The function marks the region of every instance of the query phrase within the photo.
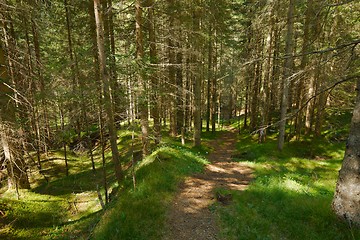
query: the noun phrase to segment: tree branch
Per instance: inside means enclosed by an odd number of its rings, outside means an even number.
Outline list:
[[[307,105],[311,100],[315,98],[321,94],[325,93],[325,92],[329,91],[331,92],[336,86],[348,81],[358,78],[360,78],[360,73],[357,73],[357,74],[349,76],[343,79],[338,81],[330,86],[316,93],[308,99],[307,100],[296,112],[276,122],[262,127],[252,132],[251,135],[255,134],[261,130],[263,130],[279,124],[280,122],[285,121],[292,118],[300,113]]]
[[[358,44],[360,44],[360,39],[358,39],[351,42],[339,45],[335,47],[329,48],[323,50],[319,50],[308,52],[303,53],[301,54],[297,54],[292,57],[299,57],[309,55],[316,54],[320,54],[333,51],[344,48],[351,46],[355,47]],[[286,58],[289,56],[285,56],[282,58]]]
[[[309,52],[302,53],[296,54],[291,57],[295,58],[298,58],[304,56],[316,54],[321,54],[325,53],[330,52],[341,49],[351,46],[354,48],[359,44],[360,44],[360,39],[356,39],[356,40],[330,48],[325,49],[321,50],[317,50]],[[257,62],[265,60],[263,59],[268,59],[269,57],[260,57],[262,58],[253,59],[246,62],[241,65],[244,66]],[[270,57],[272,59],[282,60],[290,57],[286,55],[285,56],[281,56],[274,58],[275,57]]]
[[[354,0],[348,0],[343,2],[331,4],[326,5],[329,7],[335,7],[351,3],[352,2],[354,2]]]

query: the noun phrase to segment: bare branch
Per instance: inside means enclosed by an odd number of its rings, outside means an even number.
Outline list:
[[[299,57],[308,55],[317,54],[322,54],[328,52],[330,52],[341,49],[351,46],[355,47],[358,44],[360,44],[360,39],[358,39],[351,42],[339,45],[335,47],[329,48],[322,50],[318,50],[295,55],[292,57]],[[289,56],[285,56],[281,58],[286,58]]]
[[[263,126],[260,128],[252,132],[251,131],[251,135],[255,134],[261,130],[263,130],[279,124],[280,122],[285,121],[289,119],[291,119],[300,113],[307,105],[311,100],[324,93],[329,91],[330,92],[337,86],[345,82],[351,81],[351,80],[355,79],[360,78],[360,73],[358,73],[354,75],[351,75],[343,79],[338,81],[330,86],[316,93],[308,99],[307,100],[296,112],[274,123]]]
[[[343,2],[331,4],[326,5],[329,7],[335,7],[345,5],[355,1],[356,0],[348,0]]]

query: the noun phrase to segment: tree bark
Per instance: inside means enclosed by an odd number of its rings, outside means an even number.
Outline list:
[[[103,5],[106,6],[106,14],[104,30],[106,35],[105,40],[105,46],[108,45],[107,50],[109,58],[109,66],[110,84],[111,90],[110,94],[112,101],[113,105],[114,117],[115,122],[117,122],[123,119],[120,114],[122,110],[121,97],[120,99],[121,93],[120,91],[121,87],[117,81],[118,77],[116,69],[117,64],[115,54],[116,56],[116,45],[114,29],[114,20],[113,5],[112,0],[103,1]],[[115,127],[120,125],[115,123]]]
[[[41,138],[40,140],[38,125],[36,119],[36,111],[35,96],[36,89],[35,84],[35,80],[30,76],[34,75],[33,68],[32,50],[31,47],[29,33],[29,29],[28,31],[29,25],[28,20],[24,16],[23,23],[24,21],[25,34],[27,53],[26,60],[27,58],[27,71],[29,82],[30,90],[31,88],[29,100],[34,107],[32,108],[31,109],[29,114],[30,116],[30,124],[32,129],[28,131],[30,131],[31,132],[32,140],[34,143],[34,147],[36,148],[36,152],[39,171],[40,170],[42,169],[41,160],[41,148],[40,144]]]
[[[79,83],[78,76],[79,78],[78,69],[78,65],[74,50],[72,37],[71,18],[71,14],[69,6],[68,0],[64,0],[64,4],[66,17],[66,25],[67,33],[68,47],[68,51],[70,63],[71,74],[72,84],[72,93],[75,97],[78,93],[78,89],[81,93],[81,107],[79,110],[80,104],[79,106],[79,101],[75,98],[73,99],[69,109],[70,113],[70,125],[74,126],[79,137],[81,133],[82,129],[82,124],[84,123],[86,116],[85,111],[85,107],[83,96],[83,92],[82,88],[79,89]],[[78,112],[80,110],[81,113],[79,117]]]
[[[250,114],[251,112],[250,119],[250,125],[251,131],[255,131],[258,126],[259,102],[260,86],[261,84],[260,67],[261,63],[255,63],[253,67],[251,70],[252,74],[251,74],[253,81],[253,89],[252,94],[253,94],[251,103],[251,107]],[[255,44],[259,46],[260,43]],[[259,48],[260,46],[256,47]]]
[[[337,182],[336,189],[332,205],[333,210],[338,217],[346,221],[351,225],[353,224],[360,225],[360,203],[359,199],[360,193],[360,122],[360,80],[358,77],[357,84],[357,90],[356,104],[354,108],[350,131],[346,146],[344,158]]]
[[[273,54],[273,49],[274,23],[273,12],[272,10],[270,23],[271,25],[266,42],[265,43],[266,47],[266,51],[265,54],[268,58],[266,62],[265,61],[264,71],[263,90],[261,96],[262,100],[261,109],[261,129],[259,133],[263,133],[261,134],[263,135],[259,134],[259,140],[260,142],[264,142],[266,140],[267,130],[266,126],[269,124],[268,118],[271,105],[270,96],[270,87],[272,63],[273,63],[271,58]]]
[[[152,70],[151,76],[152,90],[151,94],[152,98],[152,115],[154,123],[154,128],[153,126],[154,134],[154,140],[156,145],[160,143],[161,139],[161,135],[160,112],[160,106],[158,92],[160,87],[159,83],[158,74],[158,70],[156,66]],[[148,19],[149,17],[149,31],[150,53],[150,63],[154,65],[158,64],[157,50],[156,45],[156,34],[155,25],[154,6],[151,6],[149,9]]]
[[[282,83],[283,87],[282,94],[280,120],[279,129],[278,144],[278,148],[280,151],[283,149],[285,137],[286,117],[288,105],[289,87],[290,78],[292,73],[293,63],[293,35],[294,17],[293,19],[294,13],[294,6],[295,8],[294,0],[290,0],[288,9],[287,20],[287,24],[286,47],[286,57],[284,65],[284,70]]]
[[[66,176],[70,175],[69,174],[69,171],[67,155],[67,142],[65,128],[65,118],[64,113],[62,107],[63,106],[59,106],[60,118],[61,125],[61,129],[63,136],[63,143],[62,141],[63,146],[64,156],[65,166]]]
[[[211,22],[209,26],[209,30],[208,51],[208,69],[207,92],[207,103],[206,122],[206,131],[209,132],[210,130],[211,110],[211,88],[213,79],[213,29],[212,24]]]
[[[100,77],[103,89],[103,97],[105,109],[107,117],[107,123],[110,137],[110,141],[112,154],[112,160],[114,163],[116,179],[120,185],[124,177],[123,174],[118,150],[117,145],[117,135],[114,120],[114,116],[113,112],[111,99],[110,94],[110,86],[109,77],[106,71],[106,60],[104,44],[104,36],[103,23],[101,9],[100,0],[94,0],[94,11],[95,17],[97,38],[98,58],[100,73]]]
[[[176,71],[176,122],[177,134],[181,133],[181,132],[183,125],[183,111],[182,107],[183,103],[182,93],[183,87],[183,70],[182,66],[183,58],[183,54],[181,48],[182,48],[180,44],[177,44],[176,63],[177,64]],[[181,33],[180,31],[180,35],[181,37]]]
[[[106,165],[106,159],[105,155],[106,145],[104,137],[104,127],[102,114],[103,110],[100,104],[99,106],[99,113],[98,120],[100,128],[100,137],[101,153],[102,161],[103,185],[104,189],[105,201],[106,205],[109,201],[108,186],[107,176]]]
[[[7,169],[8,173],[8,185],[9,189],[30,188],[30,184],[28,178],[26,170],[26,164],[24,160],[22,151],[19,147],[20,143],[16,141],[20,137],[12,135],[10,130],[17,132],[17,126],[15,118],[15,107],[13,102],[10,96],[14,94],[12,89],[9,88],[10,85],[8,72],[6,66],[7,66],[6,62],[5,55],[2,45],[0,45],[0,107],[0,136],[1,142],[0,146],[3,150]]]
[[[217,97],[217,81],[216,77],[217,65],[217,58],[218,53],[216,43],[217,38],[216,37],[216,29],[214,32],[214,47],[213,51],[215,52],[215,56],[213,56],[213,61],[214,71],[212,75],[213,75],[211,81],[211,97],[212,95],[211,102],[211,119],[212,133],[215,133],[216,129],[216,117]]]
[[[169,16],[168,23],[168,40],[167,38],[168,44],[168,59],[169,63],[168,72],[168,84],[171,90],[169,95],[170,99],[170,134],[175,137],[178,133],[177,124],[177,101],[176,70],[175,64],[176,62],[175,39],[174,20],[175,22],[174,9],[174,0],[168,0],[168,12]]]
[[[144,75],[143,62],[144,58],[143,35],[143,29],[142,12],[143,12],[141,4],[142,0],[136,0],[135,5],[135,14],[136,26],[135,30],[136,34],[136,58],[138,66],[138,81],[140,94],[139,97],[139,101],[138,105],[140,113],[140,117],[142,136],[142,149],[143,157],[147,156],[149,152],[149,132],[148,111],[147,88],[146,80]]]
[[[278,94],[279,92],[278,87],[280,80],[280,62],[279,58],[280,50],[280,42],[281,30],[277,23],[278,23],[278,21],[277,17],[275,17],[274,36],[274,41],[273,62],[271,79],[270,102],[270,107],[269,111],[270,113],[274,112],[277,108],[278,104]],[[273,114],[269,114],[269,122],[271,122],[273,117]]]
[[[201,144],[201,130],[202,132],[201,125],[201,83],[199,58],[198,54],[200,53],[200,49],[198,41],[198,36],[200,28],[200,19],[199,21],[200,13],[196,11],[198,10],[194,10],[193,15],[193,26],[194,34],[196,34],[195,38],[193,42],[194,46],[193,63],[197,69],[195,70],[194,71],[194,90],[193,88],[194,100],[193,112],[194,120],[194,146],[200,146]],[[195,2],[198,3],[198,1]]]
[[[308,79],[309,74],[305,71],[309,61],[309,56],[305,53],[309,52],[310,48],[310,28],[312,19],[313,9],[313,0],[307,0],[307,4],[305,14],[305,19],[303,29],[303,41],[301,53],[304,55],[301,58],[300,70],[304,71],[305,77],[300,76],[299,82],[297,90],[296,104],[296,108],[300,111],[302,109],[302,106],[306,100],[305,88],[306,84],[306,79]],[[301,111],[296,117],[295,125],[296,129],[297,138],[298,140],[300,136],[303,128],[303,121],[304,111]]]
[[[42,73],[42,64],[40,48],[40,43],[38,29],[36,25],[36,23],[34,19],[31,20],[32,26],[33,42],[34,46],[35,56],[35,67],[37,70],[37,77],[39,81],[40,97],[41,105],[40,103],[41,109],[41,114],[43,122],[40,124],[44,126],[43,130],[39,125],[38,127],[39,129],[39,137],[43,136],[43,139],[39,141],[42,142],[44,151],[47,152],[47,141],[49,138],[50,133],[48,119],[48,110],[46,106],[47,102],[46,99],[45,82]],[[42,134],[42,129],[45,134]]]

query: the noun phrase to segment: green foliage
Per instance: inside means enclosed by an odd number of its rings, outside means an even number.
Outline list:
[[[14,191],[8,191],[1,195],[0,204],[1,208],[0,223],[0,239],[86,239],[98,217],[101,207],[96,192],[97,186],[101,186],[102,174],[99,170],[95,175],[91,168],[91,163],[89,158],[85,155],[80,157],[69,151],[68,155],[69,161],[70,173],[67,178],[65,174],[64,157],[61,151],[49,153],[48,157],[43,156],[41,175],[35,167],[31,171],[30,177],[32,190],[20,190],[20,199],[18,200]],[[116,181],[111,170],[112,166],[108,166],[109,183]],[[100,168],[100,161],[99,156],[95,156],[96,168]]]
[[[348,136],[349,132],[349,127],[351,120],[352,114],[351,110],[342,109],[336,108],[331,108],[326,110],[327,116],[327,125],[326,129],[323,133],[323,134],[327,140],[332,141],[345,141]]]
[[[135,191],[129,178],[127,187],[122,193],[121,191],[119,200],[104,215],[94,234],[94,239],[159,239],[164,223],[165,212],[170,203],[180,181],[187,175],[193,172],[201,172],[206,161],[186,148],[164,146],[160,148],[138,165],[136,173],[136,187]]]
[[[234,203],[228,207],[218,207],[223,229],[222,235],[228,239],[359,239],[360,231],[351,228],[337,219],[331,210],[331,203],[340,166],[343,155],[344,143],[338,143],[332,144],[323,139],[312,141],[289,142],[282,152],[277,152],[276,147],[276,141],[269,138],[266,144],[256,144],[250,137],[243,137],[238,145],[239,154],[235,156],[235,160],[247,162],[255,171],[256,178],[245,192],[232,192]]]
[[[12,198],[12,194],[8,192],[2,196],[0,202],[1,208],[4,214],[1,218],[0,227],[1,225],[0,238],[11,239],[23,238],[24,239],[39,239],[43,237],[43,232],[39,231],[39,229],[51,229],[55,226],[60,224],[66,217],[66,212],[58,210],[60,209],[66,209],[67,203],[60,198],[47,195],[40,196],[31,192],[21,191],[21,201]]]
[[[94,177],[91,167],[91,163],[86,155],[80,156],[69,152],[70,176],[65,178],[63,156],[62,152],[54,152],[49,155],[50,159],[44,160],[42,173],[49,177],[48,183],[39,176],[33,176],[33,189],[29,191],[20,191],[20,201],[13,192],[4,193],[0,202],[1,211],[0,222],[0,237],[6,239],[86,239],[90,237],[94,239],[161,239],[166,212],[180,183],[184,177],[192,173],[201,171],[207,162],[202,157],[212,150],[205,146],[193,148],[191,140],[183,147],[179,139],[171,138],[164,134],[163,143],[148,157],[136,165],[136,187],[134,191],[131,173],[132,167],[127,168],[127,178],[117,197],[108,206],[105,212],[101,212],[96,193],[97,185],[101,186],[101,170]],[[360,237],[360,232],[337,220],[330,208],[338,172],[343,154],[344,142],[338,141],[328,142],[329,137],[312,140],[304,138],[299,141],[289,141],[282,152],[276,151],[276,139],[269,135],[266,144],[257,144],[256,135],[241,135],[237,146],[238,152],[233,155],[233,160],[245,162],[254,169],[256,177],[247,190],[239,193],[224,189],[217,189],[218,194],[232,194],[232,201],[230,205],[214,205],[210,209],[220,216],[223,238],[230,239],[356,239]],[[119,133],[119,149],[122,155],[124,165],[130,164],[129,147],[132,141],[132,132],[124,130]],[[108,162],[107,169],[110,184],[115,182],[112,164]],[[204,142],[214,140],[220,132],[203,134]],[[97,169],[101,166],[100,152],[98,148],[94,153]],[[333,117],[333,124],[344,121],[349,117],[339,113],[339,118]],[[140,149],[138,132],[135,132],[135,151]]]

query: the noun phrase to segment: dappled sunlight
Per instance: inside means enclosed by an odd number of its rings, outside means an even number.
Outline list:
[[[179,210],[189,213],[195,214],[206,208],[214,202],[214,198],[212,196],[212,191],[214,187],[214,183],[209,182],[203,179],[195,178],[188,178],[181,187],[183,190],[175,200],[174,204],[183,208]]]
[[[101,210],[101,206],[96,192],[92,191],[89,191],[80,193],[74,194],[72,194],[71,198],[68,199],[68,211],[70,211],[71,215],[68,220],[69,221],[73,221],[78,220],[87,215],[91,213],[96,212]]]
[[[203,158],[201,154],[197,154],[197,150],[186,148],[172,143],[160,147],[144,160],[145,164],[139,164],[136,173],[137,186],[134,190],[132,186],[121,193],[121,197],[116,202],[113,208],[104,215],[94,232],[94,239],[160,239],[164,222],[166,208],[169,207],[177,188],[181,181],[185,185],[184,178],[192,173],[198,172],[202,172],[207,161]],[[181,212],[185,209],[188,215],[196,215],[202,208],[190,208],[201,199],[195,192],[183,194],[193,194],[194,198],[188,208],[181,208]],[[203,184],[200,178],[192,183],[195,189]],[[182,202],[178,202],[178,204],[187,204]],[[169,238],[172,240],[177,238]],[[190,226],[193,228],[197,226]]]
[[[283,188],[289,190],[298,192],[302,192],[306,191],[306,186],[304,186],[298,182],[292,179],[286,179],[285,181],[284,179],[283,185],[282,183]]]
[[[234,196],[235,203],[227,208],[220,208],[221,215],[224,222],[223,228],[226,234],[233,236],[242,236],[242,239],[341,239],[359,239],[351,237],[352,233],[342,222],[337,221],[336,217],[330,210],[331,197],[322,198],[312,197],[300,191],[289,191],[279,188],[267,188],[260,191],[252,188],[240,194]],[[355,237],[359,237],[358,233],[354,233]]]
[[[247,187],[253,176],[252,174],[253,170],[247,166],[243,164],[234,162],[219,162],[208,165],[206,169],[209,173],[209,181],[213,181],[216,187],[224,187],[233,190],[243,190]]]
[[[282,152],[276,151],[276,142],[272,139],[262,144],[257,144],[248,138],[244,138],[244,142],[238,143],[237,147],[240,153],[233,156],[236,161],[249,164],[255,172],[256,177],[246,191],[241,193],[232,191],[233,203],[228,207],[217,208],[220,214],[224,236],[230,236],[230,240],[240,236],[244,239],[358,239],[360,235],[358,230],[353,229],[338,220],[331,209],[331,202],[333,198],[338,172],[340,166],[344,148],[342,143],[330,143],[325,140],[296,142],[290,142]]]
[[[101,162],[101,156],[97,155],[94,156],[95,166],[97,170],[96,173],[92,170],[92,164],[89,156],[85,154],[76,154],[71,150],[67,153],[69,170],[69,176],[66,176],[66,171],[63,151],[51,151],[47,154],[42,154],[41,165],[41,171],[34,162],[28,170],[28,174],[32,189],[19,191],[19,201],[15,191],[8,191],[1,195],[0,203],[4,202],[7,208],[4,212],[4,216],[0,219],[0,227],[3,230],[10,229],[9,239],[18,238],[25,236],[24,239],[56,239],[53,237],[59,235],[59,240],[66,235],[77,236],[87,231],[84,227],[88,226],[94,219],[91,214],[97,214],[102,210],[97,191],[98,186],[102,186],[103,177],[103,172],[99,169]],[[108,175],[109,184],[113,179],[113,174],[109,170]],[[0,232],[0,238],[8,235],[4,232]]]
[[[85,220],[88,216],[101,210],[101,206],[99,200],[95,191],[85,191],[77,193],[71,193],[63,195],[52,194],[52,192],[44,193],[38,193],[32,190],[19,190],[20,202],[17,198],[16,192],[8,191],[1,195],[0,205],[3,201],[5,208],[3,209],[4,213],[0,220],[0,225],[1,229],[0,236],[7,236],[5,231],[9,230],[12,234],[9,234],[9,239],[13,239],[14,229],[16,229],[16,235],[20,240],[22,236],[27,236],[23,239],[40,239],[40,235],[46,239],[45,235],[50,231],[58,231],[69,224]],[[40,233],[38,231],[39,227],[44,230]],[[55,229],[54,226],[62,226]],[[28,237],[33,235],[33,238]]]
[[[211,212],[211,208],[217,201],[225,203],[225,200],[220,199],[216,192],[217,189],[224,189],[240,191],[245,190],[253,177],[252,173],[253,169],[249,167],[246,163],[232,162],[232,155],[235,151],[236,137],[235,133],[231,132],[225,132],[218,138],[210,143],[210,148],[215,149],[208,156],[210,163],[206,167],[204,172],[187,178],[180,186],[179,191],[174,200],[171,208],[168,213],[167,220],[167,230],[164,237],[165,240],[176,239],[218,239],[219,230],[214,216]],[[226,203],[231,200],[227,198]]]

